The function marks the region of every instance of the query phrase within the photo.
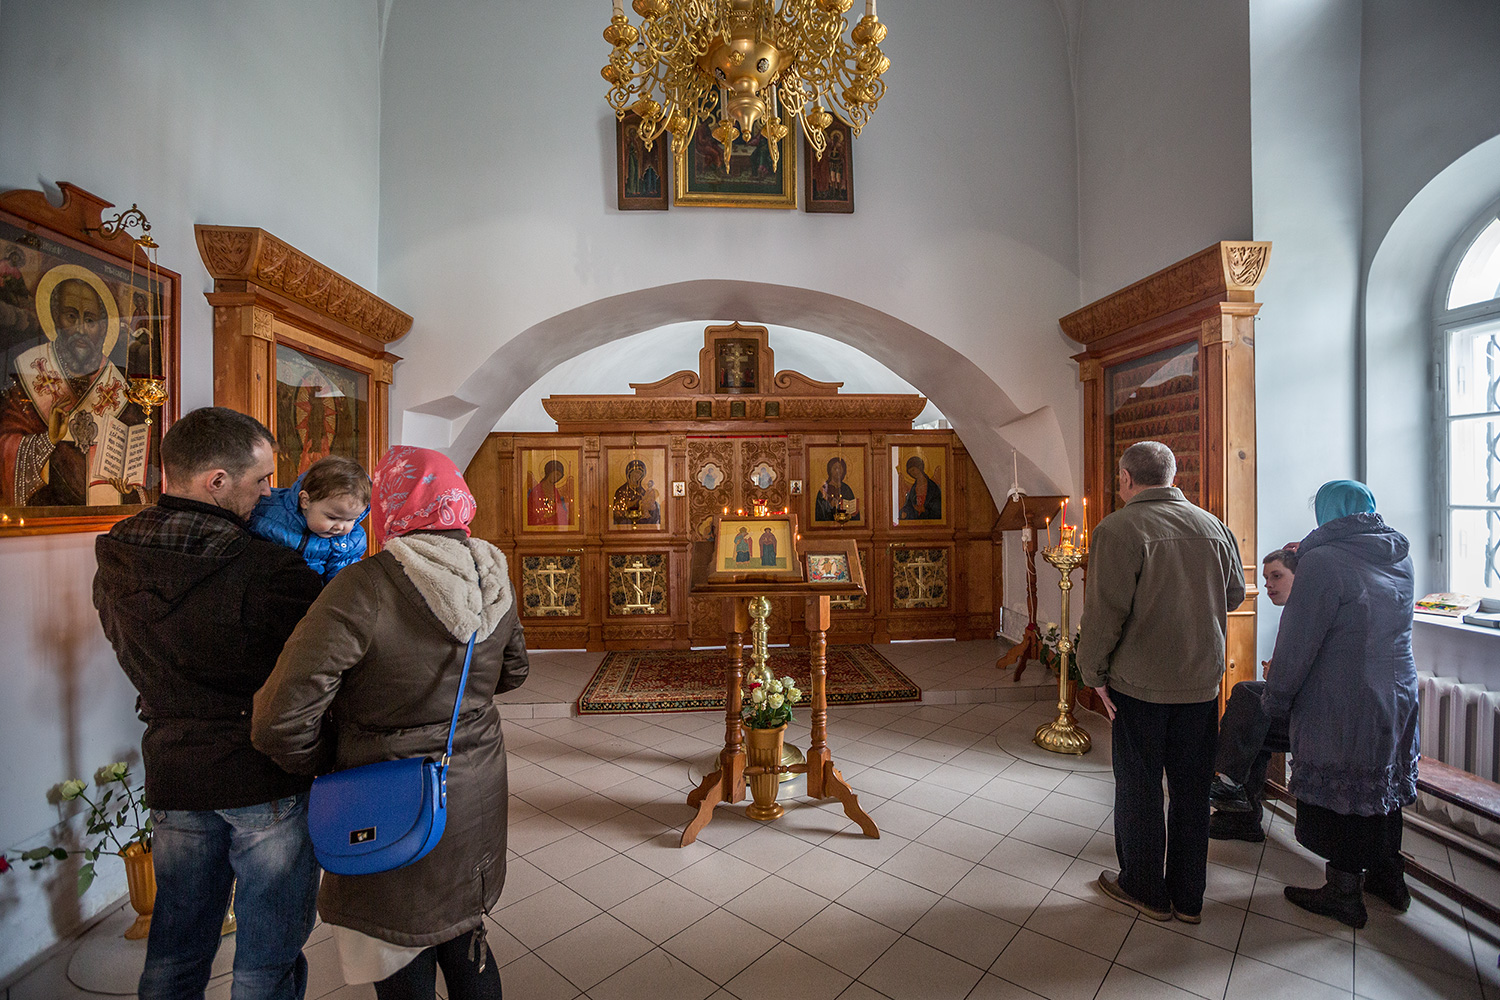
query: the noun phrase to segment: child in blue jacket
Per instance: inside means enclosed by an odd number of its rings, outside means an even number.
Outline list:
[[[249,528],[256,536],[296,550],[310,567],[328,583],[339,570],[361,558],[366,552],[366,533],[358,524],[368,513],[371,494],[371,481],[358,462],[339,456],[328,456],[315,463],[290,487],[273,489],[270,496],[261,498],[251,515]]]

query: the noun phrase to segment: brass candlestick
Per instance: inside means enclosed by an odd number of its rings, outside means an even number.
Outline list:
[[[768,639],[768,621],[772,605],[766,596],[757,596],[750,601],[748,611],[751,622],[752,643],[752,666],[746,674],[746,683],[758,681],[764,683],[774,678],[774,673],[769,666]],[[788,766],[805,763],[805,754],[791,743],[783,741],[781,764]],[[797,775],[787,772],[778,777],[780,782],[792,781]]]
[[[1076,722],[1073,714],[1075,693],[1069,686],[1070,659],[1073,649],[1069,602],[1072,571],[1087,560],[1087,547],[1073,544],[1073,529],[1063,526],[1061,545],[1042,548],[1043,557],[1059,570],[1062,610],[1061,635],[1058,643],[1059,659],[1059,673],[1058,718],[1037,728],[1032,742],[1050,752],[1082,755],[1091,749],[1090,735]]]

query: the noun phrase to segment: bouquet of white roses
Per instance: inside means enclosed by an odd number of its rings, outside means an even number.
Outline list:
[[[791,706],[801,699],[802,694],[789,675],[778,679],[768,676],[753,678],[743,700],[742,720],[747,727],[759,729],[772,729],[790,722],[792,717]]]

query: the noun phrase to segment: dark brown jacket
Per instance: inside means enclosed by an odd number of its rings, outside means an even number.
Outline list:
[[[268,677],[289,635],[320,592],[321,582],[294,551],[252,536],[238,517],[220,507],[166,494],[158,503],[119,523],[96,540],[97,571],[92,594],[104,630],[123,669],[140,694],[138,710],[147,727],[142,739],[146,805],[159,810],[217,810],[255,805],[306,792],[309,782],[305,775],[289,774],[250,745],[252,696]]]
[[[415,864],[389,872],[359,876],[324,875],[318,907],[323,919],[398,945],[430,947],[475,928],[500,895],[505,873],[508,784],[504,744],[494,694],[520,686],[527,674],[527,656],[504,556],[486,541],[465,540],[461,532],[420,532],[392,540],[382,552],[339,572],[288,641],[271,677],[255,698],[253,743],[290,771],[312,771],[332,752],[335,769],[443,752],[469,634],[478,633],[447,780],[447,827],[436,849]]]

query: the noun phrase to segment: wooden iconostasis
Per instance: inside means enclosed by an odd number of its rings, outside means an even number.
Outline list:
[[[723,645],[720,599],[689,594],[689,546],[710,536],[714,515],[751,509],[754,500],[795,513],[804,551],[814,551],[819,541],[853,540],[863,565],[868,595],[834,600],[829,642],[873,642],[925,638],[989,638],[996,632],[1002,603],[1000,549],[990,534],[998,513],[986,485],[952,430],[911,430],[926,401],[917,395],[840,394],[838,383],[821,383],[791,371],[776,372],[764,327],[708,327],[698,372],[681,371],[655,383],[633,384],[632,396],[550,396],[543,404],[558,424],[557,433],[491,433],[465,472],[479,508],[471,530],[501,548],[510,560],[529,647],[619,649]],[[804,642],[800,602],[773,598],[771,642]]]

